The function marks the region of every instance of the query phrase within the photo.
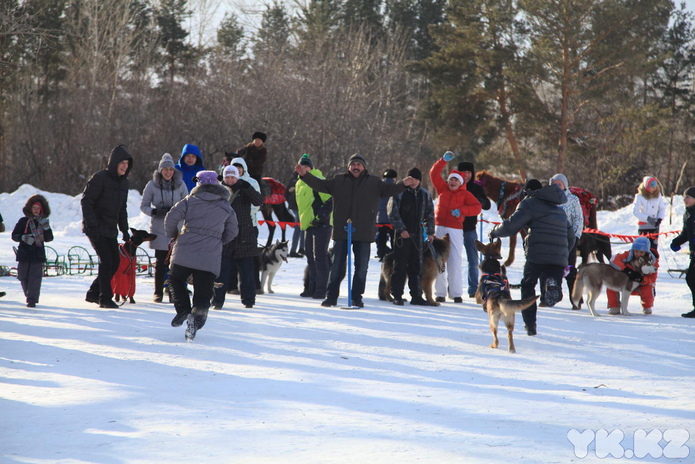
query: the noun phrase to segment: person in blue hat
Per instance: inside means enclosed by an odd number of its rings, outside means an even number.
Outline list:
[[[645,236],[638,236],[634,241],[630,250],[617,254],[612,260],[610,264],[615,268],[622,271],[631,268],[629,264],[634,258],[638,258],[649,254],[654,267],[658,269],[658,254],[654,248],[651,248],[651,240]],[[640,284],[630,295],[640,295],[644,314],[652,314],[655,294],[655,284],[658,272],[651,274],[647,274],[643,275]],[[607,288],[607,296],[608,300],[609,314],[614,315],[620,314],[620,300],[618,292]]]

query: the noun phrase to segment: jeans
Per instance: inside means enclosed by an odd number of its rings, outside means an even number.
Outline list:
[[[352,248],[355,269],[352,281],[352,302],[347,302],[351,304],[362,300],[362,296],[365,290],[367,273],[370,255],[371,242],[363,241],[356,241],[352,243]],[[348,241],[342,240],[335,240],[331,257],[331,264],[326,298],[332,300],[337,300],[340,293],[340,285],[346,273],[347,257],[347,249]]]
[[[475,229],[470,231],[464,231],[464,246],[467,258],[468,268],[468,287],[467,291],[469,296],[474,296],[478,288],[479,278],[479,255],[475,243],[478,238],[476,230]]]

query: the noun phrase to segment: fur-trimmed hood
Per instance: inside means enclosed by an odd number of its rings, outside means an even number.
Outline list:
[[[51,212],[47,199],[43,196],[39,194],[30,196],[22,210],[24,215],[29,218],[34,217],[31,211],[33,203],[39,202],[42,207],[44,217],[49,217]]]
[[[172,190],[175,190],[183,181],[183,175],[180,170],[174,169],[174,173],[172,179]],[[161,173],[158,169],[155,169],[152,176],[152,179],[155,184],[159,186],[163,186],[163,179]]]
[[[191,190],[190,195],[205,201],[216,201],[221,199],[228,203],[231,198],[231,191],[223,185],[217,184],[202,184],[196,186]]]

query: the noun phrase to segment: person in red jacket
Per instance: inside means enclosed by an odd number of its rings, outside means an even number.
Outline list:
[[[430,179],[438,195],[437,204],[435,210],[435,236],[440,238],[449,233],[451,248],[445,273],[439,274],[435,283],[436,302],[446,302],[447,286],[449,294],[455,303],[462,303],[463,286],[462,273],[463,223],[466,216],[476,216],[480,213],[482,208],[480,203],[472,193],[467,190],[464,180],[465,176],[460,171],[452,170],[445,181],[441,175],[447,163],[454,158],[454,154],[448,150],[442,158],[435,162],[430,171]]]
[[[640,236],[635,239],[630,250],[615,255],[610,264],[615,268],[622,271],[629,267],[627,263],[631,261],[634,257],[638,258],[647,254],[651,254],[654,267],[658,269],[658,254],[650,250],[650,240],[644,236]],[[655,283],[657,279],[657,271],[652,274],[646,274],[638,287],[632,291],[631,295],[640,295],[644,314],[652,314],[652,310],[655,294]],[[620,300],[618,292],[613,290],[607,289],[607,296],[608,300],[609,314],[614,315],[620,314]]]

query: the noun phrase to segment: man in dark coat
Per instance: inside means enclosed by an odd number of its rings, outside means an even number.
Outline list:
[[[468,285],[467,290],[469,298],[474,298],[478,287],[479,279],[479,266],[478,251],[474,242],[478,239],[476,228],[478,221],[478,216],[466,216],[463,223],[464,246],[467,258],[468,268]],[[485,195],[482,187],[475,183],[475,170],[473,162],[460,162],[457,170],[462,172],[467,190],[473,194],[480,203],[483,210],[489,210],[491,206],[490,200]]]
[[[370,175],[367,171],[365,158],[359,154],[354,154],[349,158],[347,172],[337,175],[332,179],[319,179],[311,174],[309,165],[296,164],[295,170],[306,184],[316,191],[332,195],[334,228],[332,237],[334,241],[326,297],[321,305],[327,307],[336,306],[341,282],[345,274],[348,247],[347,236],[348,220],[351,220],[353,253],[355,257],[355,270],[352,285],[352,306],[363,307],[362,295],[365,289],[371,243],[375,238],[374,230],[377,210],[380,198],[392,196],[402,192],[406,187],[414,185],[416,180],[408,176],[402,181],[392,184],[383,182],[378,176]]]
[[[405,303],[402,297],[407,275],[411,298],[410,305],[429,305],[422,297],[421,275],[423,250],[426,241],[431,242],[434,238],[435,229],[434,218],[434,208],[432,198],[428,191],[420,187],[422,172],[417,168],[412,168],[407,175],[417,180],[415,185],[406,189],[403,193],[390,198],[387,207],[389,218],[394,228],[395,237],[393,253],[394,265],[394,271],[391,281],[391,292],[394,304],[401,306]],[[423,223],[425,230],[426,236],[423,236]]]
[[[248,172],[250,176],[260,183],[261,183],[263,175],[264,165],[267,159],[267,150],[264,144],[267,139],[267,135],[262,132],[258,131],[253,133],[251,142],[238,150],[238,156],[244,158],[248,167]]]
[[[133,159],[124,146],[120,145],[113,149],[109,157],[107,168],[96,173],[88,180],[82,195],[81,204],[83,219],[83,232],[89,239],[99,259],[98,275],[89,288],[85,298],[87,302],[97,303],[101,308],[119,308],[112,298],[111,280],[119,265],[119,257],[117,237],[119,228],[122,233],[124,242],[129,239],[128,226],[128,217],[126,205],[129,185],[127,177],[133,166]]]
[[[683,226],[680,234],[673,239],[670,245],[671,250],[678,252],[685,243],[688,243],[690,251],[690,262],[688,270],[686,274],[686,282],[691,292],[693,305],[694,310],[682,314],[682,317],[689,318],[695,318],[695,186],[691,186],[684,191],[684,199],[685,211],[683,217]]]
[[[491,239],[513,235],[523,228],[529,228],[525,241],[526,259],[521,286],[521,298],[536,296],[535,289],[539,279],[546,282],[545,297],[547,306],[552,307],[562,299],[561,284],[563,273],[568,263],[569,245],[574,241],[574,232],[568,222],[564,210],[558,206],[568,201],[564,193],[555,183],[544,188],[538,179],[532,179],[527,182],[525,190],[526,198],[520,202],[515,212],[490,232]],[[536,317],[537,305],[535,304],[521,312],[528,335],[536,335],[537,331]]]

